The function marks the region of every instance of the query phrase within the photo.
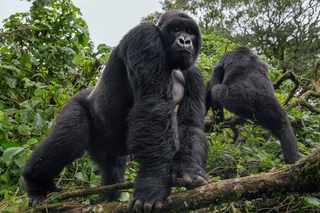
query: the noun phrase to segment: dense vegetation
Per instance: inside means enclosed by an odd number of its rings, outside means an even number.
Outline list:
[[[111,48],[104,44],[98,45],[95,51],[89,35],[87,26],[81,15],[80,11],[70,0],[34,0],[29,12],[14,14],[4,21],[4,25],[0,32],[0,202],[0,211],[15,212],[27,209],[27,198],[20,179],[20,170],[35,145],[43,139],[54,122],[54,117],[69,98],[82,88],[94,85],[102,65],[107,59]],[[259,19],[259,22],[246,22],[247,29],[240,32],[230,23],[238,23],[237,19],[226,20],[223,14],[215,14],[220,11],[211,6],[217,1],[207,1],[183,1],[162,1],[164,9],[184,9],[199,16],[203,35],[203,46],[198,64],[206,80],[211,76],[212,66],[224,52],[240,45],[247,45],[258,50],[260,57],[270,65],[269,77],[274,81],[286,71],[292,71],[300,83],[286,106],[297,135],[299,151],[303,156],[309,154],[312,149],[320,145],[320,99],[302,96],[308,91],[319,92],[320,37],[319,28],[319,7],[312,1],[306,6],[313,7],[312,14],[307,8],[292,15],[294,24],[285,25],[279,33],[274,32],[270,19]],[[274,139],[268,132],[249,122],[240,127],[240,138],[235,143],[232,139],[232,130],[216,126],[208,134],[210,144],[208,166],[207,170],[211,177],[222,179],[259,173],[283,166],[279,142]],[[253,211],[278,211],[283,210],[294,211],[320,208],[320,197],[316,195],[292,196],[275,195],[274,199],[247,201],[212,207],[211,211],[232,212]],[[60,187],[70,190],[79,187],[99,185],[99,178],[95,167],[87,156],[64,169],[57,182]],[[261,3],[246,7],[241,13],[247,13],[251,18],[270,7],[275,14],[285,15],[293,9],[305,6],[301,1],[275,1],[281,5],[273,5],[257,1],[249,1]],[[284,104],[294,85],[286,80],[276,91],[277,98]],[[262,34],[275,33],[269,36],[271,41],[283,38],[285,42],[274,42],[271,47],[260,40],[268,38],[254,31],[270,24]],[[234,7],[239,7],[244,1],[229,1],[221,8],[235,11]],[[307,31],[297,22],[308,14],[315,18],[308,21]],[[130,181],[135,174],[135,165],[130,166],[127,172],[127,177]],[[96,196],[79,200],[88,203],[96,201]],[[304,33],[297,36],[287,36],[299,30]],[[129,193],[123,193],[122,200],[127,202]],[[215,16],[219,18],[221,25],[216,25]],[[145,20],[154,20],[153,14]]]

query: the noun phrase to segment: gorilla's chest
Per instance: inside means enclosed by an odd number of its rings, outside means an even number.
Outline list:
[[[181,71],[179,70],[173,70],[171,75],[172,77],[172,96],[175,104],[178,105],[182,100],[184,95],[184,91],[185,81],[184,77]]]

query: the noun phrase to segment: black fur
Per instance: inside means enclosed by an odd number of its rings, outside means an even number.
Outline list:
[[[200,33],[197,24],[188,16],[179,12],[168,12],[161,17],[158,25],[141,24],[129,31],[113,51],[101,77],[95,87],[80,92],[63,107],[55,126],[46,140],[38,147],[34,151],[24,168],[23,175],[31,202],[38,202],[45,198],[48,192],[55,190],[54,178],[58,175],[65,166],[81,156],[86,150],[99,167],[103,178],[103,184],[112,184],[123,181],[123,176],[127,154],[133,154],[140,165],[134,188],[134,195],[130,209],[139,212],[148,212],[154,209],[161,208],[163,202],[170,192],[169,186],[178,177],[184,178],[186,183],[190,186],[206,183],[204,170],[207,153],[207,145],[203,130],[205,91],[202,78],[198,70],[193,66],[198,55],[201,43]],[[106,201],[118,199],[119,193],[114,192],[105,194]]]
[[[206,99],[207,109],[211,106],[215,112],[215,116],[218,122],[224,121],[223,108],[225,108],[244,119],[250,119],[256,122],[272,132],[280,140],[285,161],[288,163],[294,163],[298,158],[296,139],[286,113],[281,107],[274,95],[274,89],[272,83],[268,78],[267,71],[267,65],[260,61],[257,56],[252,53],[249,48],[241,47],[230,52],[226,53],[215,67],[212,77],[208,84],[207,95]]]

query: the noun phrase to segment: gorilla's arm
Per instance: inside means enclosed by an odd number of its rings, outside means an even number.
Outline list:
[[[221,63],[219,63],[214,69],[213,75],[211,79],[208,83],[206,95],[206,110],[207,112],[211,106],[214,113],[214,118],[217,123],[224,121],[224,117],[223,108],[221,104],[219,103],[218,98],[214,98],[215,94],[213,94],[215,89],[214,87],[222,83],[224,75],[224,71],[223,67]],[[219,91],[219,89],[215,90],[218,91]],[[218,96],[218,95],[219,94],[215,95]]]
[[[146,24],[141,24],[128,33],[120,45],[120,57],[124,60],[127,70],[134,97],[134,104],[129,114],[127,142],[129,149],[137,160],[140,166],[135,183],[135,187],[134,198],[131,206],[139,212],[143,209],[152,208],[152,205],[162,205],[161,203],[169,193],[169,166],[175,153],[174,138],[174,133],[171,116],[173,116],[175,104],[172,99],[172,91],[170,87],[171,74],[166,65],[165,58],[165,54],[159,31],[155,26]]]
[[[186,184],[192,186],[204,184],[206,181],[206,175],[204,170],[206,165],[207,153],[207,140],[203,130],[204,126],[205,106],[205,88],[201,74],[194,66],[185,72],[186,85],[185,83],[185,93],[179,108],[178,115],[180,149],[175,157],[174,161],[173,176],[181,176],[186,182]]]

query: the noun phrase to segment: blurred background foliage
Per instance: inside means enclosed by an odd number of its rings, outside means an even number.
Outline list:
[[[107,60],[112,48],[103,43],[94,48],[86,23],[82,18],[80,10],[69,0],[32,0],[32,6],[28,12],[13,14],[5,20],[0,32],[0,185],[0,212],[18,212],[27,210],[27,198],[20,180],[20,171],[31,151],[45,136],[53,125],[55,117],[65,102],[80,89],[94,85],[100,73],[101,67]],[[308,103],[314,110],[305,107],[299,101],[307,91],[320,92],[320,21],[320,4],[318,0],[268,1],[252,0],[248,1],[236,0],[221,1],[213,0],[185,0],[161,1],[164,10],[178,9],[184,10],[195,17],[200,24],[203,36],[203,46],[197,63],[206,81],[210,78],[213,65],[225,52],[238,46],[245,45],[252,48],[258,53],[260,58],[269,64],[269,78],[274,81],[287,71],[293,72],[300,83],[292,98],[286,107],[298,138],[298,148],[303,157],[320,144],[320,100],[315,98],[307,99]],[[236,141],[232,141],[232,131],[218,126],[208,133],[209,144],[208,174],[218,179],[244,176],[270,170],[284,166],[279,143],[270,133],[249,122],[239,128],[241,137]],[[274,199],[262,199],[226,204],[205,209],[204,212],[275,212],[284,211],[297,212],[320,209],[320,197],[316,195],[290,196],[275,195]],[[95,166],[87,156],[64,169],[57,182],[60,187],[70,190],[79,187],[99,185],[99,177]],[[286,80],[275,93],[279,100],[283,105],[294,85]],[[136,164],[131,161],[126,174],[128,180],[132,180],[135,175]],[[141,20],[155,23],[161,13],[156,12]],[[79,199],[85,203],[96,201],[96,197]],[[127,201],[129,197],[125,192],[120,200]]]

